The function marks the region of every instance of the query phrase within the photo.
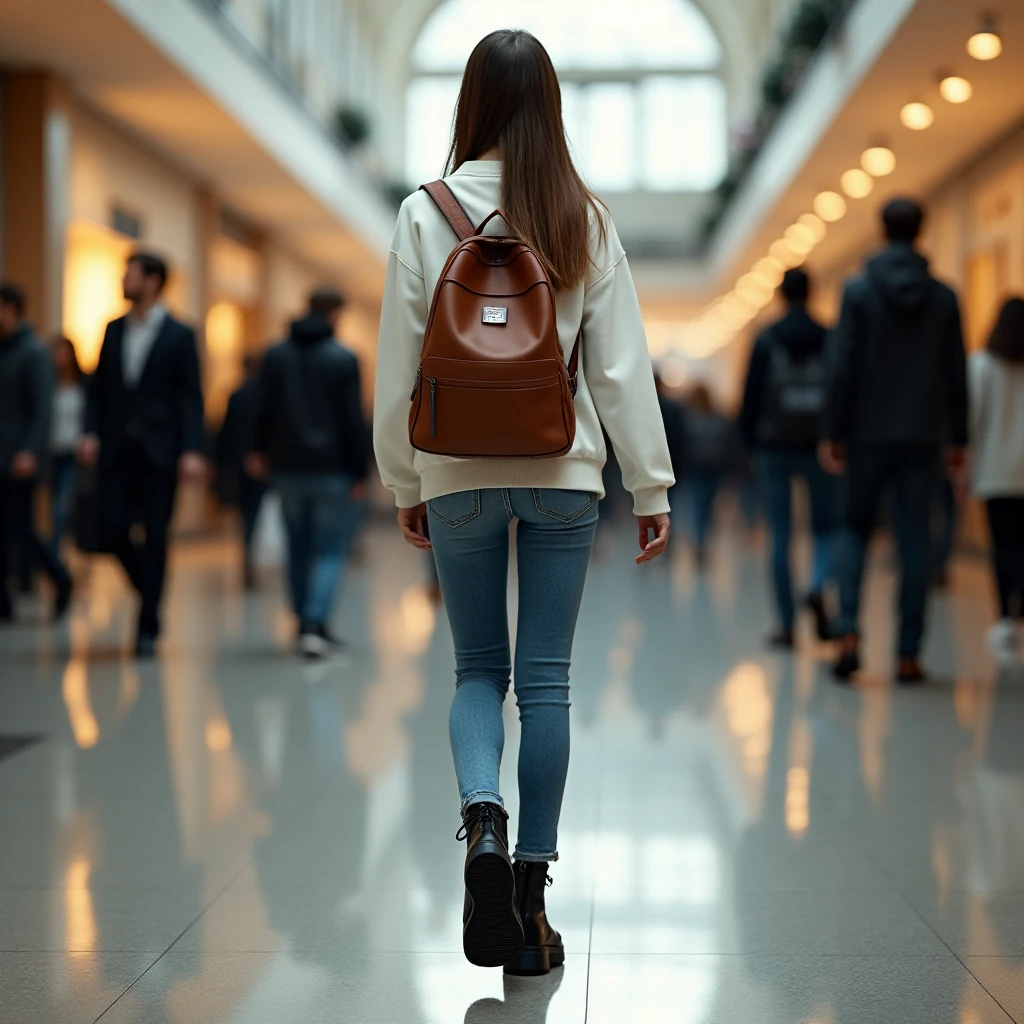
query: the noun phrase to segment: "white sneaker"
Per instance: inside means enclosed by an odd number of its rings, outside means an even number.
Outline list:
[[[1016,621],[1005,617],[990,628],[987,638],[989,646],[998,654],[1010,655],[1016,652],[1020,639],[1018,628]]]
[[[327,658],[338,659],[347,657],[348,647],[344,642],[331,636],[324,628],[302,632],[299,637],[299,650],[305,657],[318,659]]]

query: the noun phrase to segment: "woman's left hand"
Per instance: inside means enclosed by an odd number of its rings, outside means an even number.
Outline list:
[[[433,550],[429,538],[429,527],[427,505],[423,503],[415,507],[399,509],[397,517],[399,526],[406,542],[421,550],[428,551]]]

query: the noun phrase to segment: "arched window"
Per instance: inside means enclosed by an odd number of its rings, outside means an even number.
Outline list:
[[[412,185],[438,176],[444,163],[461,75],[471,50],[483,36],[498,28],[517,27],[533,31],[549,50],[562,82],[564,122],[578,163],[591,186],[602,191],[704,192],[714,189],[725,173],[727,157],[725,89],[718,72],[721,56],[719,41],[693,0],[447,0],[428,20],[413,50],[414,75],[407,96],[406,169]]]

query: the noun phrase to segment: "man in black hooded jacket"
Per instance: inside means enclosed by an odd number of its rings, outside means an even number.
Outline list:
[[[841,613],[837,627],[841,648],[834,670],[837,678],[846,682],[860,667],[858,636],[860,594],[866,551],[883,491],[892,489],[895,533],[901,565],[898,681],[919,684],[926,677],[918,659],[924,631],[928,579],[930,498],[943,445],[947,446],[946,463],[951,474],[962,470],[967,439],[966,363],[958,301],[954,292],[931,277],[928,262],[914,247],[924,221],[924,211],[914,200],[895,199],[886,206],[882,215],[888,246],[846,287],[840,320],[833,343],[833,365],[823,427],[822,462],[831,472],[846,472],[846,496],[839,562]]]
[[[264,479],[272,472],[274,486],[280,495],[288,540],[289,581],[293,606],[299,622],[299,647],[310,658],[338,652],[345,645],[331,636],[328,627],[352,530],[353,500],[363,488],[368,474],[369,446],[362,409],[359,367],[355,356],[336,342],[335,331],[345,300],[335,289],[320,288],[311,295],[308,315],[292,323],[289,337],[267,353],[262,367],[253,448],[245,466],[254,479]]]

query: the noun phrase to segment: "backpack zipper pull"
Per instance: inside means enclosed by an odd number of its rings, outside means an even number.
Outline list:
[[[430,385],[430,434],[432,438],[436,436],[436,407],[437,379],[430,377],[428,381]]]
[[[414,401],[418,392],[422,378],[422,368],[418,368],[416,380],[410,396],[410,402]]]

